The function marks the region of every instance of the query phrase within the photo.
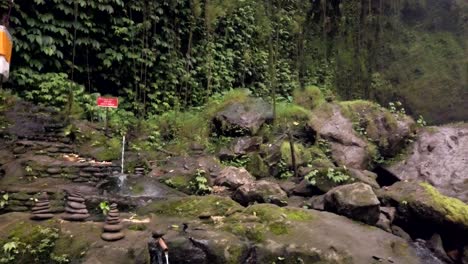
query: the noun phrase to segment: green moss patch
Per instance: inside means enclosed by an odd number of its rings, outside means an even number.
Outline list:
[[[269,175],[269,169],[267,165],[265,163],[262,157],[257,153],[256,153],[249,156],[250,157],[248,162],[246,168],[252,175],[258,178],[268,177]]]
[[[56,254],[54,250],[59,237],[59,226],[57,221],[53,220],[50,220],[37,225],[27,222],[19,222],[9,231],[7,236],[0,240],[0,248],[4,249],[0,251],[0,259],[2,259],[2,263],[55,263],[59,260],[67,260],[69,255],[61,254]],[[11,250],[5,250],[5,248],[11,248]]]
[[[121,154],[121,137],[108,138],[101,132],[92,130],[80,135],[79,144],[79,150],[82,154],[91,156],[99,161],[110,161],[119,159]]]
[[[299,105],[307,109],[313,109],[322,104],[325,103],[325,100],[321,90],[316,86],[309,86],[302,89],[298,89],[294,90],[293,94],[294,102]]]
[[[297,166],[298,165],[299,165],[307,163],[312,157],[310,151],[300,143],[295,143],[293,144],[294,148],[294,152]],[[281,145],[280,149],[281,153],[281,157],[284,162],[289,166],[291,167],[293,165],[292,162],[292,156],[290,143],[288,141],[284,141]]]
[[[461,223],[468,228],[468,205],[460,200],[442,195],[439,191],[437,191],[434,187],[427,183],[419,183],[424,188],[426,192],[430,197],[437,208],[437,209],[441,211],[449,221],[456,223]]]
[[[302,122],[307,121],[310,117],[310,111],[303,107],[295,104],[284,102],[278,102],[276,106],[276,121],[278,125],[291,124],[294,122]]]
[[[244,212],[245,214],[258,216],[261,222],[266,222],[275,221],[281,219],[291,220],[298,221],[306,221],[312,219],[312,215],[306,211],[297,208],[281,207],[271,204],[258,204],[248,207]]]
[[[193,196],[181,198],[176,200],[160,202],[154,202],[138,210],[138,214],[147,214],[152,213],[169,216],[192,217],[197,217],[201,215],[224,216],[228,215],[241,210],[242,208],[240,205],[229,198],[211,195],[206,196]]]
[[[176,175],[164,180],[163,182],[168,186],[170,187],[178,190],[185,193],[191,193],[189,185],[191,180],[192,180],[193,176],[189,175]]]

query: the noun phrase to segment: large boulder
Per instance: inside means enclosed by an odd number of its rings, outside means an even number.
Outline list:
[[[408,221],[416,222],[422,224],[423,222],[430,223],[434,226],[443,226],[468,232],[468,205],[460,200],[442,195],[434,187],[427,183],[416,181],[403,181],[381,190],[377,194],[383,203],[397,205],[398,217],[404,218]]]
[[[219,174],[216,178],[214,182],[215,185],[225,186],[235,190],[236,189],[241,186],[247,184],[251,183],[255,181],[255,178],[244,168],[239,168],[231,166],[230,166],[221,170]]]
[[[468,204],[468,123],[455,124],[438,127],[430,127],[423,130],[413,145],[409,156],[397,163],[386,168],[401,180],[419,180],[426,181],[435,187],[445,195],[457,198]]]
[[[401,113],[393,113],[377,104],[369,101],[357,100],[355,101],[349,101],[341,102],[340,104],[343,114],[350,119],[354,124],[355,129],[359,130],[361,134],[369,139],[376,144],[381,154],[387,157],[396,155],[405,145],[405,141],[414,133],[416,128],[414,120],[410,117]]]
[[[309,125],[312,130],[317,132],[320,138],[327,140],[330,145],[331,154],[334,160],[340,165],[344,165],[351,168],[362,169],[366,169],[371,159],[367,142],[358,135],[354,129],[352,121],[343,115],[339,106],[332,104],[324,104],[313,111],[311,120],[309,121]]]
[[[409,232],[412,237],[429,237],[436,233],[440,234],[444,242],[444,246],[449,253],[449,251],[458,252],[463,246],[468,244],[468,205],[460,200],[442,195],[437,189],[427,183],[412,181],[407,182],[399,182],[378,192],[379,197],[384,204],[388,204],[395,205],[397,209],[395,223]]]
[[[154,212],[157,216],[151,224],[158,226],[171,226],[171,223],[186,223],[188,227],[183,229],[171,228],[166,233],[165,238],[169,246],[170,261],[176,263],[208,263],[212,264],[237,263],[312,263],[373,263],[380,260],[386,263],[396,263],[415,264],[420,262],[413,248],[404,240],[377,228],[367,226],[338,215],[319,211],[287,207],[280,207],[270,204],[257,204],[241,210],[233,211],[231,205],[223,198],[211,196],[204,197],[190,197],[176,200],[158,201],[143,208],[147,213]],[[199,212],[205,212],[212,218],[195,219]]]
[[[243,260],[246,259],[249,249],[248,243],[241,238],[230,233],[219,230],[190,230],[190,236],[182,236],[178,233],[172,232],[168,233],[164,238],[166,241],[169,248],[169,259],[170,263],[188,263],[210,264],[213,263],[243,263]]]
[[[281,188],[279,184],[272,182],[264,180],[253,182],[241,186],[237,190],[233,195],[233,199],[243,205],[247,205],[255,202],[262,203],[271,203],[284,206],[287,205],[287,195],[285,191]]]
[[[220,134],[228,136],[234,136],[255,135],[264,123],[272,120],[272,107],[267,103],[261,99],[256,99],[250,98],[244,102],[234,102],[229,104],[216,114],[213,121],[216,131]]]
[[[378,222],[380,214],[380,202],[369,185],[362,183],[355,183],[353,184],[345,185],[334,188],[324,195],[324,206],[325,210],[349,217],[349,218],[373,225]]]

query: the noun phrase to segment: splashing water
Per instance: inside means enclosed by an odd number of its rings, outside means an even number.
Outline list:
[[[121,190],[124,185],[127,179],[127,175],[125,174],[119,174],[118,177],[118,186]]]

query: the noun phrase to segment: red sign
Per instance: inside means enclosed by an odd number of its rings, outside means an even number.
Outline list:
[[[109,97],[111,98],[103,97],[98,97],[97,100],[97,104],[99,107],[103,107],[116,108],[118,107],[118,98]]]

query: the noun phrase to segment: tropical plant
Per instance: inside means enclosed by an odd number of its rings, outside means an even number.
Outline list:
[[[206,177],[206,173],[204,170],[198,169],[194,177],[189,183],[189,187],[191,191],[195,194],[199,195],[203,195],[208,194],[212,192],[212,188],[208,185],[208,181]]]
[[[8,203],[9,197],[8,193],[4,193],[4,194],[0,196],[0,209],[3,209]]]
[[[110,206],[108,201],[101,201],[99,205],[99,207],[100,209],[103,214],[103,215],[107,215],[107,214],[110,210]]]

